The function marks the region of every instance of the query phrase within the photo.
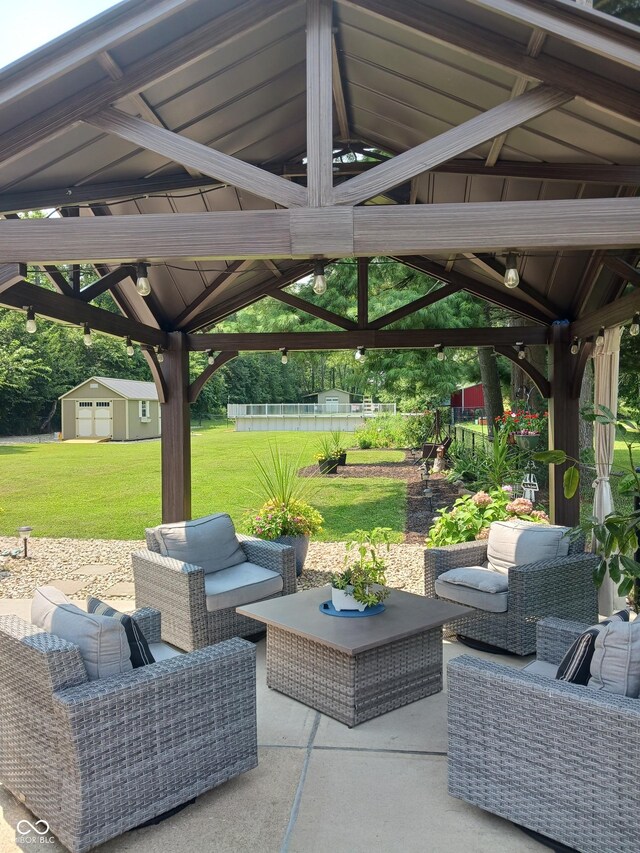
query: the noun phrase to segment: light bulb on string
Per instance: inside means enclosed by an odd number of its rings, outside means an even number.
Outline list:
[[[366,351],[364,346],[358,346],[355,353],[355,359],[360,362],[364,360],[366,355]]]
[[[604,327],[601,327],[595,340],[596,347],[597,346],[603,346],[604,344],[604,339],[605,331]]]
[[[520,282],[520,278],[517,267],[517,258],[515,253],[511,252],[507,254],[506,263],[506,267],[504,279],[504,283],[507,288],[512,289],[518,287]]]
[[[524,344],[520,343],[518,345],[517,356],[519,360],[524,360],[526,357],[526,352]]]
[[[139,295],[146,297],[151,294],[151,289],[148,277],[147,263],[141,262],[137,264],[137,270],[136,289]]]
[[[158,347],[156,351],[156,356],[158,363],[163,363],[164,359],[164,351],[162,347]]]
[[[636,313],[633,318],[632,322],[629,328],[629,334],[634,337],[640,335],[640,314]]]
[[[326,293],[327,287],[325,271],[325,264],[321,261],[317,261],[314,266],[314,281],[313,290],[316,295],[322,295]]]
[[[214,364],[215,359],[215,355],[213,350],[209,350],[207,354],[207,359],[208,363],[210,366]]]
[[[577,337],[574,337],[570,349],[571,354],[573,355],[577,355],[579,351],[580,347],[579,340]]]
[[[444,361],[447,357],[444,348],[442,344],[435,345],[436,353],[436,357],[438,361]]]
[[[288,352],[287,348],[282,348],[280,349],[281,357],[281,364],[285,366],[288,362]]]
[[[86,347],[91,347],[93,342],[92,334],[89,323],[85,321],[84,325],[83,336],[83,340]]]
[[[126,352],[128,357],[132,357],[134,354],[134,348],[133,346],[131,337],[127,337],[126,340]]]
[[[35,311],[33,307],[29,307],[27,310],[26,331],[31,334],[35,333],[37,328],[35,316]]]

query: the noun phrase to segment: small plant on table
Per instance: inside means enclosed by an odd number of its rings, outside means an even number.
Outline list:
[[[383,601],[390,592],[386,587],[386,560],[377,552],[380,547],[385,546],[388,553],[392,529],[378,527],[370,531],[356,530],[351,540],[346,543],[346,551],[343,570],[331,576],[333,605],[337,609],[357,609],[362,611],[369,607],[373,607]],[[335,592],[342,593],[334,596]]]

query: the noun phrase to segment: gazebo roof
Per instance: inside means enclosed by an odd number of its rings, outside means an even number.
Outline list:
[[[393,158],[518,98],[543,83],[546,107],[525,110],[504,133],[464,126],[465,144],[449,139],[434,168],[425,170],[361,200],[367,205],[465,205],[484,231],[481,249],[443,239],[427,252],[391,252],[407,263],[543,323],[590,314],[622,293],[627,280],[638,283],[636,260],[639,244],[617,243],[615,232],[590,241],[558,238],[557,246],[518,245],[517,237],[497,234],[493,246],[486,241],[491,225],[481,204],[553,200],[605,200],[589,208],[606,226],[608,200],[637,195],[640,178],[640,29],[566,0],[336,0],[333,23],[333,149],[355,155],[350,162],[333,164],[337,189],[370,166],[359,155],[371,147]],[[0,209],[9,217],[25,209],[58,208],[68,217],[267,211],[296,206],[296,189],[307,186],[306,4],[281,0],[128,0],[4,69],[0,76]],[[126,315],[157,329],[192,331],[205,328],[241,307],[279,289],[312,269],[314,256],[339,257],[333,252],[255,251],[252,258],[230,239],[228,249],[177,252],[169,239],[168,256],[150,253],[153,299],[144,301],[124,273],[111,290]],[[200,152],[179,149],[183,137],[287,179],[271,186],[245,172],[235,184],[213,162],[206,176]],[[1,260],[62,262],[80,260],[73,254],[16,251],[15,231],[0,230]],[[507,293],[502,282],[505,252],[519,249],[522,287]],[[101,274],[118,269],[117,261],[137,261],[123,236],[121,256],[105,249]],[[0,299],[12,305],[10,287]],[[127,122],[127,116],[141,117],[145,124]],[[262,242],[257,218],[255,244]]]

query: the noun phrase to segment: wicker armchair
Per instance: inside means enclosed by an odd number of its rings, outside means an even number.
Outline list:
[[[636,853],[639,846],[634,820],[640,806],[637,778],[639,760],[640,700],[590,689],[466,655],[451,660],[448,667],[448,774],[450,794],[583,853]],[[538,622],[538,659],[558,665],[571,643],[588,626],[547,619]]]
[[[178,648],[189,651],[215,644],[232,637],[249,637],[264,630],[260,623],[236,613],[235,606],[212,611],[206,609],[205,572],[201,567],[160,555],[155,537],[146,531],[147,549],[132,553],[132,560],[136,602],[138,607],[150,606],[162,612],[162,639]],[[248,561],[283,575],[283,585],[279,596],[297,592],[294,548],[238,534],[237,537]]]
[[[13,616],[1,616],[0,625],[0,781],[42,821],[72,853],[82,853],[176,807],[257,765],[255,647],[241,638],[136,669],[119,676],[89,681],[78,647]],[[160,613],[148,611],[134,613],[151,644],[160,640]]]
[[[595,556],[584,553],[584,541],[576,540],[571,543],[568,556],[512,567],[508,573],[508,602],[506,612],[491,612],[474,608],[470,615],[452,621],[444,626],[444,636],[450,638],[459,635],[521,655],[533,654],[536,648],[536,624],[542,617],[551,616],[592,624],[598,620],[597,593],[593,580],[593,571],[598,562]],[[425,596],[436,597],[435,579],[450,569],[468,566],[480,566],[487,560],[487,542],[466,543],[425,550]]]

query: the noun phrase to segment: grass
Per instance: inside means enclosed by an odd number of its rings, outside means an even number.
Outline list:
[[[161,519],[160,442],[87,444],[44,444],[0,446],[0,468],[3,487],[0,496],[0,535],[13,536],[20,525],[32,525],[36,536],[114,539],[142,539],[145,527],[157,525]],[[251,493],[255,486],[255,465],[252,454],[266,453],[269,442],[277,441],[282,452],[298,456],[302,451],[304,464],[313,465],[317,433],[237,433],[223,425],[195,427],[192,432],[192,517],[219,511],[229,512],[240,532],[245,531],[244,516],[247,510],[257,510],[261,500]],[[339,479],[317,477],[311,501],[325,517],[324,531],[313,538],[329,541],[345,540],[356,528],[391,527],[396,541],[402,541],[406,509],[406,482],[389,478]],[[348,452],[349,465],[401,460],[404,455],[399,451],[353,451]]]

